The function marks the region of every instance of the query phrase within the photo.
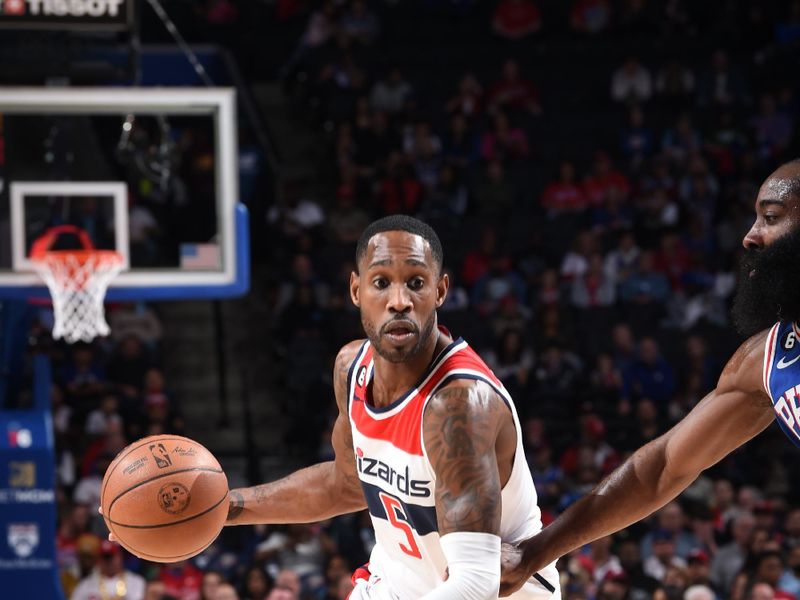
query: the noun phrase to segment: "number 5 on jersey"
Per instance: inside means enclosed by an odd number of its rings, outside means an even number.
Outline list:
[[[402,505],[398,499],[383,492],[379,492],[379,497],[382,503],[389,521],[391,525],[405,534],[408,545],[401,543],[399,545],[401,550],[408,555],[421,560],[422,556],[414,537],[414,533],[403,510]]]

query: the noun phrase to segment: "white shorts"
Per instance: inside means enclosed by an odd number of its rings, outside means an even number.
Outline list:
[[[508,598],[512,600],[561,600],[561,595],[559,575],[554,563],[552,563],[530,578],[523,587]],[[359,569],[353,579],[354,587],[347,600],[403,600],[403,597],[398,595],[391,590],[387,582],[373,574],[366,578],[367,574],[365,569]]]

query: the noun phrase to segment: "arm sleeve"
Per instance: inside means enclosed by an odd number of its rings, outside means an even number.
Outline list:
[[[477,532],[454,532],[442,536],[440,541],[443,552],[448,563],[449,577],[443,584],[424,596],[421,600],[452,600],[457,598],[464,600],[486,600],[498,598],[501,570],[501,540],[497,535]]]

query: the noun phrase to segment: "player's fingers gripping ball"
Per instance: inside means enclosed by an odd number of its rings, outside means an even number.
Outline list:
[[[219,534],[226,520],[228,508],[228,486],[227,479],[218,462],[208,450],[193,440],[175,435],[159,435],[141,439],[122,450],[106,470],[101,489],[101,504],[103,517],[110,531],[121,545],[134,554],[144,559],[159,562],[174,562],[192,557],[208,547]]]

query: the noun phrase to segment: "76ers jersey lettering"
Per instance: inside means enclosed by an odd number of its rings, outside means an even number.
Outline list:
[[[348,405],[357,469],[376,535],[376,543],[370,559],[370,571],[388,584],[387,598],[398,600],[416,600],[442,583],[447,565],[439,541],[435,503],[436,476],[424,449],[422,416],[428,400],[439,388],[456,378],[480,380],[490,385],[510,408],[517,432],[517,450],[511,476],[502,492],[501,538],[512,543],[532,535],[542,529],[534,485],[524,457],[519,422],[512,402],[502,384],[465,341],[458,339],[445,348],[434,360],[415,387],[386,407],[376,408],[369,403],[368,390],[374,374],[373,350],[368,341],[364,343],[351,367],[348,379]],[[534,597],[522,593],[514,598]]]
[[[764,366],[764,386],[771,398],[778,422],[785,433],[796,445],[800,446],[800,361],[800,331],[795,323],[777,322],[768,333],[766,342]]]

